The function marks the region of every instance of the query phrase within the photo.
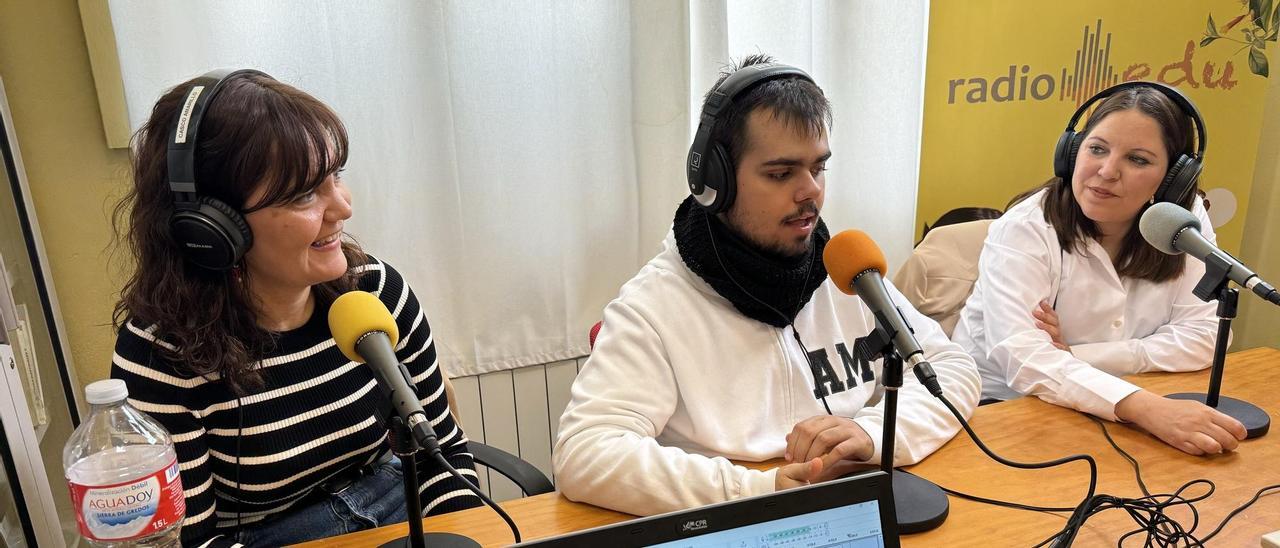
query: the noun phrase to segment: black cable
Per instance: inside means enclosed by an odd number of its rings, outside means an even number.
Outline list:
[[[989,457],[1003,465],[1021,469],[1043,469],[1058,466],[1076,461],[1084,461],[1090,465],[1090,477],[1089,496],[1092,496],[1096,489],[1097,475],[1097,465],[1092,456],[1086,454],[1069,456],[1049,461],[1028,463],[1024,463],[1010,460],[996,454],[982,442],[970,425],[954,405],[945,397],[941,397],[940,400],[958,420],[962,427],[979,448]],[[1033,507],[1040,510],[1049,511],[1067,511],[1076,509],[1072,508],[1065,509],[1046,507]]]
[[[793,323],[791,324],[793,337],[800,347],[810,368],[811,375],[815,375],[812,363],[809,357],[807,348],[802,341]],[[827,401],[825,394],[819,397],[828,415],[834,416],[834,415]],[[815,389],[817,384],[815,377]]]
[[[1045,468],[1083,459],[1089,463],[1091,475],[1088,497],[1073,509],[1036,506],[976,496],[942,487],[949,494],[977,502],[1016,509],[1046,513],[1073,511],[1064,527],[1034,546],[1070,546],[1080,530],[1089,518],[1099,513],[1115,509],[1124,510],[1138,524],[1138,528],[1127,532],[1118,539],[1117,546],[1123,547],[1129,539],[1145,533],[1143,547],[1200,547],[1221,532],[1230,520],[1271,492],[1280,492],[1280,484],[1267,486],[1257,491],[1251,499],[1230,512],[1215,529],[1200,539],[1193,534],[1200,524],[1200,513],[1194,504],[1210,498],[1216,490],[1216,485],[1208,479],[1197,479],[1188,482],[1172,493],[1152,494],[1142,478],[1140,463],[1114,440],[1103,422],[1093,417],[1088,417],[1098,424],[1108,442],[1133,468],[1136,481],[1145,496],[1138,498],[1126,498],[1096,493],[1097,475],[1096,461],[1089,455],[1076,455],[1042,463],[1018,463],[998,456],[981,441],[968,423],[950,401],[943,397],[941,401],[959,421],[966,432],[979,448],[998,463],[1017,468]],[[1185,506],[1192,516],[1189,527],[1170,517],[1168,510],[1177,506]],[[1204,485],[1205,492],[1195,496],[1185,495],[1186,491]]]
[[[1088,492],[1080,504],[1073,508],[1066,527],[1045,541],[1038,544],[1037,548],[1056,538],[1055,546],[1070,546],[1078,530],[1078,526],[1072,527],[1076,522],[1083,524],[1086,506],[1095,496],[1098,474],[1096,461],[1089,455],[1073,455],[1049,461],[1032,463],[1022,463],[1004,458],[996,454],[982,442],[975,432],[959,411],[944,395],[938,398],[958,420],[965,431],[978,447],[989,457],[1003,465],[1021,469],[1043,469],[1058,466],[1076,461],[1085,461],[1090,467],[1090,478]],[[1040,511],[1057,511],[1047,507],[1031,507],[1031,505],[1022,505]]]
[[[938,486],[945,492],[951,495],[976,502],[1015,509],[1038,512],[1059,517],[1065,517],[1058,514],[1060,512],[1070,512],[1076,509],[1073,507],[1044,507],[1012,502],[973,495],[947,488],[948,487]]]
[[[1193,519],[1191,526],[1184,529],[1181,524],[1163,515],[1148,522],[1140,519],[1137,511],[1121,503],[1108,506],[1100,505],[1093,513],[1113,508],[1124,508],[1143,526],[1120,537],[1120,545],[1128,538],[1146,531],[1149,536],[1144,546],[1177,546],[1179,541],[1186,542],[1185,546],[1201,546],[1220,533],[1231,519],[1255,503],[1269,491],[1280,490],[1280,484],[1267,486],[1259,489],[1251,499],[1228,513],[1214,530],[1201,538],[1194,537],[1193,533],[1199,524],[1199,512],[1193,504],[1206,499],[1217,489],[1211,480],[1199,479],[1188,482],[1172,495],[1151,495],[1142,477],[1139,463],[1136,459],[1117,444],[1110,434],[1104,422],[1094,417],[1088,417],[1097,424],[1112,447],[1132,465],[1138,485],[1145,496],[1140,499],[1132,499],[1138,502],[1152,502],[1163,513],[1163,508],[1177,504],[1185,504],[1192,513]],[[1180,493],[1197,484],[1208,484],[1208,491],[1202,496],[1189,499],[1182,498]],[[1159,541],[1159,544],[1152,544],[1153,538]],[[1158,534],[1152,534],[1153,529],[1158,529]],[[1163,497],[1164,502],[1158,501]]]
[[[1207,480],[1195,480],[1186,484],[1171,494],[1149,495],[1135,499],[1125,498],[1102,494],[1091,498],[1083,506],[1083,511],[1075,514],[1065,527],[1037,545],[1041,546],[1056,540],[1055,547],[1070,543],[1089,517],[1107,510],[1123,508],[1140,527],[1119,537],[1118,545],[1122,546],[1127,539],[1141,533],[1147,534],[1144,546],[1179,546],[1179,542],[1196,541],[1186,546],[1199,545],[1191,533],[1199,522],[1199,514],[1193,503],[1203,500],[1212,494],[1215,488],[1212,482]],[[1185,504],[1192,513],[1193,521],[1191,528],[1187,529],[1167,515],[1166,508]],[[1184,491],[1200,484],[1208,485],[1206,493],[1197,497],[1188,498],[1181,495]],[[1135,465],[1137,460],[1130,460]]]
[[[507,513],[479,489],[478,485],[464,477],[448,460],[443,453],[433,428],[429,421],[424,419],[410,427],[405,425],[398,415],[391,416],[393,426],[387,430],[387,437],[393,451],[398,457],[412,459],[411,463],[415,465],[413,483],[418,486],[418,492],[423,488],[420,483],[421,477],[416,471],[417,455],[420,451],[425,451],[428,457],[445,469],[450,475],[477,496],[506,522],[512,533],[516,543],[523,541],[519,529]],[[421,520],[424,516],[420,515],[415,518],[407,510],[408,518]],[[418,513],[423,514],[428,510],[421,507]],[[421,492],[413,494],[420,499]],[[406,505],[413,506],[406,500]]]
[[[1109,444],[1125,459],[1129,462],[1134,471],[1136,482],[1144,496],[1150,497],[1151,494],[1142,477],[1140,463],[1130,454],[1118,445],[1118,444],[1110,434],[1104,423],[1096,417],[1086,414],[1086,417],[1098,425]],[[1161,531],[1167,534],[1172,534],[1174,531],[1162,525]],[[1198,514],[1193,506],[1191,509],[1198,521]],[[1127,534],[1121,537],[1121,542],[1135,531]]]
[[[426,448],[431,456],[452,475],[476,495],[505,521],[513,534],[515,543],[519,543],[523,540],[518,527],[506,512],[479,489],[477,485],[463,477],[448,461],[441,451],[433,436],[430,444]]]
[[[1129,462],[1134,470],[1136,482],[1145,496],[1152,496],[1142,477],[1139,463],[1134,457],[1118,445],[1116,441],[1113,439],[1105,425],[1101,420],[1091,415],[1085,415],[1091,420],[1100,427],[1104,436],[1111,446],[1124,458]]]
[[[238,423],[236,443],[236,468],[235,472],[236,488],[236,492],[235,499],[237,503],[236,518],[236,542],[240,544],[242,526],[241,519],[242,515],[241,482],[241,444],[243,433],[243,410],[241,398],[238,394],[236,400],[237,401]]]
[[[1061,530],[1042,542],[1038,546],[1067,535],[1073,536],[1089,517],[1107,510],[1121,509],[1126,511],[1140,527],[1122,535],[1118,541],[1118,546],[1123,546],[1126,540],[1138,534],[1147,533],[1144,546],[1201,546],[1203,541],[1196,539],[1192,534],[1199,522],[1199,515],[1194,504],[1209,497],[1215,491],[1212,482],[1202,479],[1189,482],[1171,494],[1159,494],[1133,499],[1104,495],[1098,495],[1088,503],[1088,507],[1079,520],[1074,520]],[[1184,528],[1182,524],[1169,517],[1166,509],[1184,504],[1193,513],[1193,522],[1190,528]],[[1202,483],[1209,488],[1204,494],[1189,498],[1182,495],[1184,491]]]
[[[1261,497],[1272,493],[1265,493],[1268,491],[1273,491],[1280,490],[1280,484],[1276,484],[1261,488],[1250,500],[1230,512],[1216,528],[1199,541],[1202,543],[1208,541],[1219,533],[1231,519],[1258,501]]]

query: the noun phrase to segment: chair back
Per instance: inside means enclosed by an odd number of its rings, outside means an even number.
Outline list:
[[[893,283],[907,298],[914,308],[938,322],[949,338],[957,323],[960,313],[978,277],[978,261],[991,220],[979,220],[969,222],[933,227],[893,277]]]

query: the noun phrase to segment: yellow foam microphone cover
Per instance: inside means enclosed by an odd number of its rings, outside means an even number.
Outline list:
[[[852,282],[856,276],[868,270],[877,270],[883,278],[887,276],[887,263],[882,251],[870,237],[860,230],[850,229],[841,232],[830,238],[823,251],[823,262],[829,276],[835,285],[846,294],[855,295],[857,291]]]
[[[374,331],[384,332],[388,337],[393,347],[398,343],[398,329],[394,319],[384,304],[373,294],[362,291],[351,291],[340,296],[333,302],[328,313],[328,322],[333,337],[342,353],[348,358],[362,364],[365,360],[356,352],[356,344],[360,337]]]

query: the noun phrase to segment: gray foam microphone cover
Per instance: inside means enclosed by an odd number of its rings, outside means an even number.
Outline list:
[[[1191,227],[1197,230],[1201,228],[1200,223],[1192,213],[1179,205],[1167,202],[1162,202],[1152,205],[1141,217],[1139,223],[1139,231],[1146,241],[1159,250],[1170,255],[1175,255],[1183,253],[1173,245],[1177,235],[1186,228]]]

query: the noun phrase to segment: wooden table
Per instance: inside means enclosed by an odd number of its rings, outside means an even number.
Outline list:
[[[1144,481],[1153,493],[1169,493],[1197,477],[1210,479],[1218,488],[1211,498],[1196,504],[1202,522],[1196,530],[1202,537],[1218,525],[1228,512],[1247,501],[1260,487],[1280,483],[1280,425],[1261,438],[1243,442],[1236,452],[1208,457],[1189,456],[1132,427],[1107,422],[1112,437],[1141,463]],[[970,423],[994,452],[1017,461],[1042,461],[1077,453],[1091,453],[1099,465],[1098,493],[1129,497],[1141,496],[1131,466],[1106,441],[1099,427],[1084,415],[1030,397],[978,408]],[[944,487],[975,495],[1046,506],[1076,506],[1087,490],[1088,468],[1083,462],[1045,470],[1015,470],[988,459],[962,432],[939,451],[909,470]],[[903,537],[903,546],[1032,546],[1063,527],[1066,514],[1061,516],[991,506],[951,497],[951,511],[945,523],[934,531]],[[555,492],[501,503],[528,540],[627,520],[629,515],[569,501]],[[1267,410],[1274,423],[1280,416],[1280,349],[1261,348],[1230,354],[1223,382],[1223,394],[1247,400]],[[1258,547],[1260,535],[1280,529],[1280,496],[1268,495],[1234,518],[1209,546]],[[456,532],[470,537],[486,546],[501,546],[513,542],[507,525],[488,508],[478,508],[425,519],[424,530]],[[1115,546],[1120,535],[1137,527],[1123,510],[1113,510],[1091,517],[1077,538],[1076,546]],[[1208,370],[1196,373],[1135,375],[1130,380],[1157,393],[1207,390]],[[301,546],[351,547],[374,546],[406,534],[407,525],[399,524],[307,543]],[[1180,521],[1189,513],[1176,511]],[[770,462],[751,466],[767,468]]]

